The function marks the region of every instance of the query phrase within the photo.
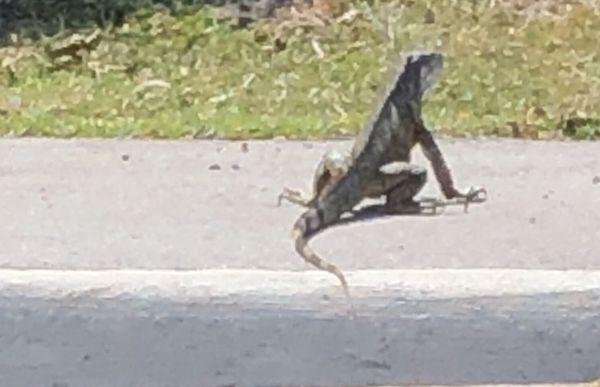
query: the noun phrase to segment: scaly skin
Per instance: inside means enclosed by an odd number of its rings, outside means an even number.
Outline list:
[[[335,150],[325,153],[317,166],[314,176],[313,183],[313,192],[312,197],[307,198],[302,192],[285,188],[278,198],[278,207],[283,199],[305,207],[310,207],[314,205],[319,198],[327,193],[347,172],[350,166],[350,158]]]
[[[342,272],[334,265],[322,259],[308,245],[308,239],[339,220],[344,213],[350,211],[364,199],[386,196],[386,210],[391,213],[419,213],[422,207],[413,199],[426,182],[426,169],[410,163],[410,153],[415,144],[419,143],[432,166],[442,191],[447,199],[462,199],[464,203],[483,201],[480,195],[486,190],[471,188],[466,194],[456,189],[450,172],[436,143],[421,119],[421,102],[424,92],[431,87],[443,65],[443,57],[438,53],[408,56],[404,68],[394,76],[393,83],[388,92],[382,94],[383,98],[355,141],[347,171],[333,182],[328,179],[319,192],[316,188],[312,199],[304,203],[308,208],[294,224],[292,234],[295,241],[295,249],[305,260],[320,269],[334,274],[340,281],[346,294],[349,295],[347,282]]]

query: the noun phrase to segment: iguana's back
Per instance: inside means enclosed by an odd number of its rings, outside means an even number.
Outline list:
[[[412,54],[400,57],[396,64],[386,76],[378,93],[378,99],[370,116],[355,139],[351,155],[353,161],[370,148],[380,156],[379,166],[394,161],[408,161],[410,157],[410,149],[415,145],[415,133],[420,123],[422,93],[432,84],[434,79],[430,79],[428,84],[422,84],[422,68],[427,67],[426,72],[431,73],[431,78],[435,78],[441,69],[442,65],[442,58],[440,54]],[[368,147],[370,141],[376,140],[379,138],[386,141],[375,141],[384,145],[373,147]]]

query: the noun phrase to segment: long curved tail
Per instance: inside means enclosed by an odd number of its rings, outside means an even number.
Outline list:
[[[293,226],[292,235],[297,253],[302,256],[304,260],[321,270],[329,272],[336,276],[339,280],[347,297],[350,297],[347,282],[344,275],[338,267],[324,260],[311,249],[308,245],[309,239],[317,233],[325,228],[322,219],[319,215],[318,211],[314,209],[310,209],[300,216]]]

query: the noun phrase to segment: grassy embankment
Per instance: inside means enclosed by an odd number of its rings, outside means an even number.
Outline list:
[[[143,11],[128,17],[126,24],[90,37],[90,44],[77,47],[75,35],[32,41],[15,37],[13,45],[0,48],[0,135],[134,137],[172,138],[185,137],[262,138],[276,136],[311,138],[353,134],[360,128],[371,108],[383,74],[398,52],[417,49],[442,51],[448,58],[438,86],[428,95],[424,113],[428,126],[450,135],[493,134],[547,138],[557,135],[556,128],[575,138],[600,138],[600,12],[584,5],[564,6],[539,14],[505,6],[490,7],[488,2],[437,0],[433,1],[353,1],[332,18],[305,17],[295,21],[289,16],[254,24],[248,29],[235,29],[228,20],[216,18],[216,11],[206,8],[186,9],[176,14]],[[93,31],[77,31],[87,37]]]

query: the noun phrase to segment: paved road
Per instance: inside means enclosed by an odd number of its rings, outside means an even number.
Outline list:
[[[61,268],[65,269],[136,268],[192,269],[223,268],[307,269],[306,265],[294,254],[288,231],[301,209],[292,205],[275,208],[275,200],[282,186],[308,189],[314,167],[326,148],[351,146],[347,141],[322,143],[270,141],[250,142],[246,153],[239,142],[205,141],[151,141],[3,139],[0,143],[0,268]],[[600,144],[585,142],[540,142],[489,140],[446,140],[440,142],[459,186],[484,185],[489,191],[489,202],[464,214],[458,207],[448,209],[441,217],[394,217],[336,227],[316,237],[312,246],[345,269],[464,268],[600,269]],[[438,195],[436,184],[429,182],[424,194]],[[417,149],[415,160],[424,162]]]

